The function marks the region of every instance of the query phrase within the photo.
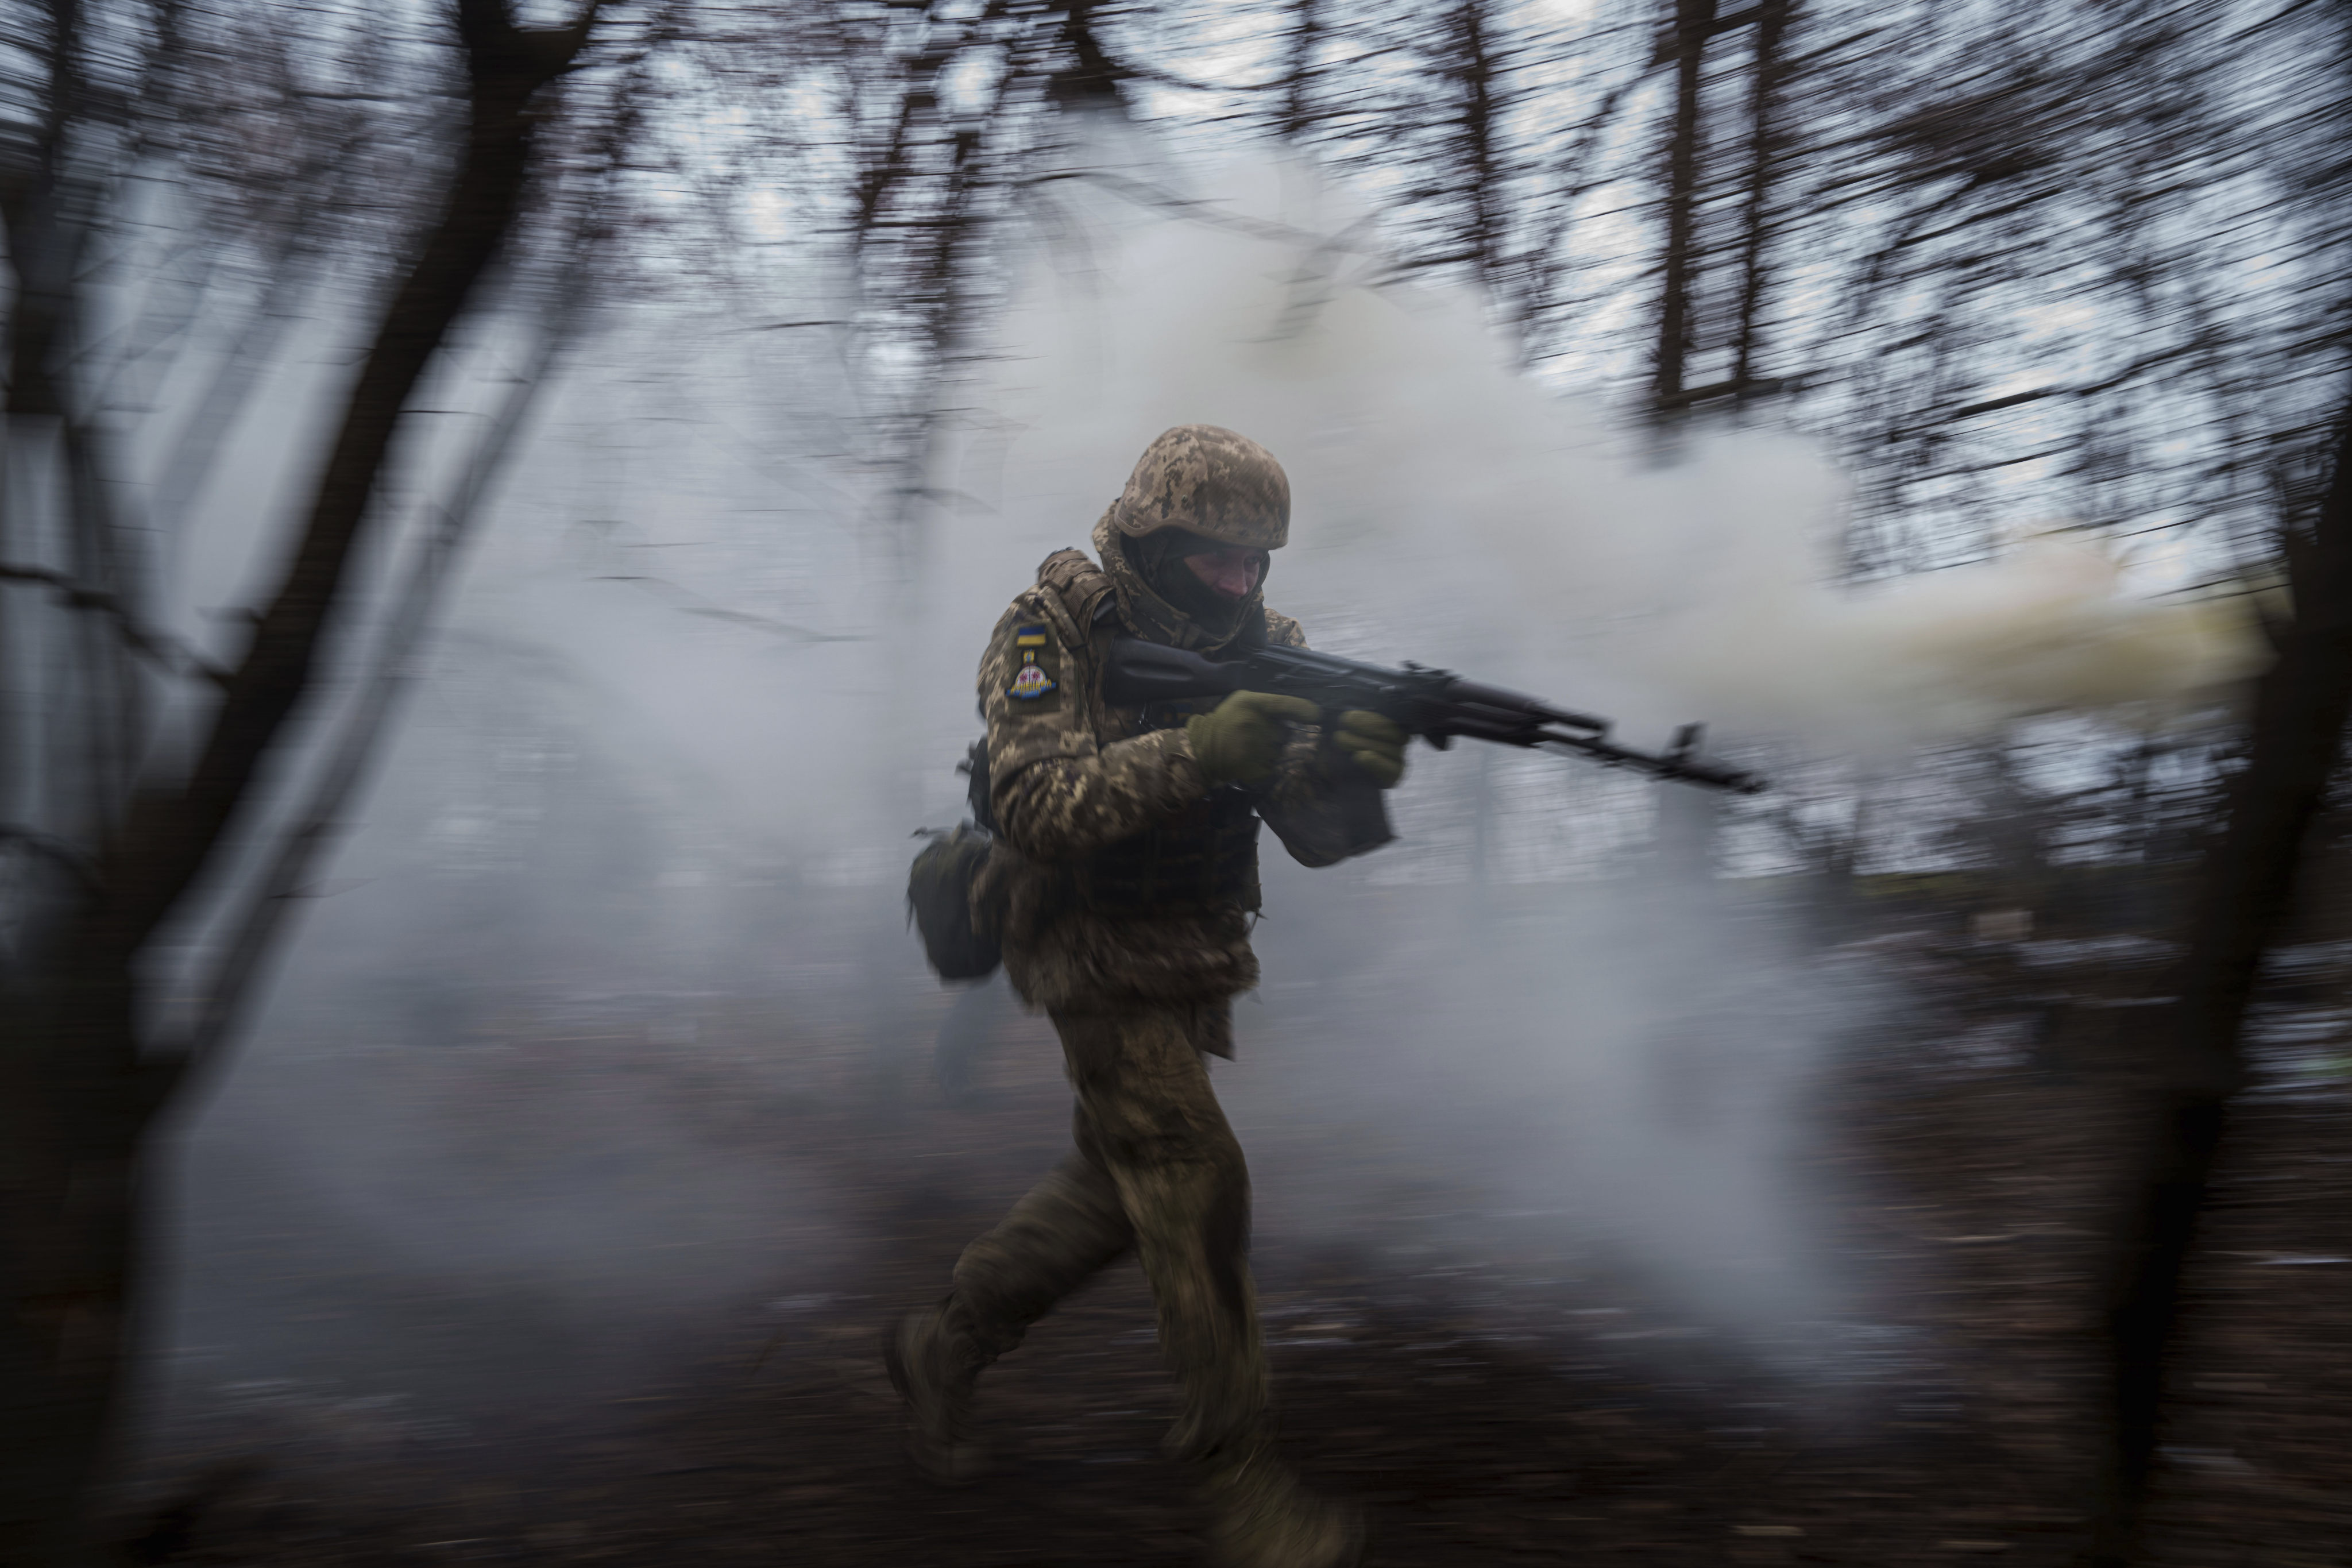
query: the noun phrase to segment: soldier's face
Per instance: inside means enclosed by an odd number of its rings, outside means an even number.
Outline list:
[[[1203,584],[1223,597],[1239,600],[1255,589],[1264,574],[1267,558],[1264,551],[1233,547],[1183,556],[1184,563]]]

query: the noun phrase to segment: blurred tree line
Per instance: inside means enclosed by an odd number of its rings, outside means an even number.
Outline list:
[[[142,1149],[222,1055],[385,729],[463,544],[561,356],[635,297],[719,292],[757,310],[786,260],[837,277],[839,310],[764,322],[783,340],[820,332],[850,363],[886,504],[861,524],[903,562],[940,500],[932,467],[1023,236],[1052,226],[1056,186],[1094,174],[1071,161],[1078,127],[1112,121],[1171,140],[1254,137],[1285,144],[1365,197],[1378,220],[1344,237],[1388,274],[1471,284],[1530,377],[1604,395],[1668,456],[1686,430],[1755,423],[1812,432],[1854,476],[1843,570],[1862,582],[1986,557],[2018,521],[2063,515],[2116,542],[2177,540],[2221,582],[2291,588],[2268,622],[2278,658],[2242,719],[2111,742],[2093,769],[2035,770],[2029,733],[1931,758],[1941,814],[2029,907],[2062,845],[2090,840],[2111,860],[2201,864],[2186,899],[2151,917],[2186,933],[2177,1028],[2148,1045],[2165,1071],[2107,1285],[2116,1399],[2094,1561],[2128,1562],[2151,1461],[2173,1299],[2242,1060],[2240,1025],[2262,952],[2277,939],[2336,776],[2352,658],[2352,523],[2345,516],[2347,18],[2309,0],[2190,4],[1656,0],[1593,5],[1304,0],[814,0],[773,6],[659,0],[513,11],[501,0],[288,11],[234,0],[57,0],[0,8],[0,221],[9,261],[0,539],[0,1268],[12,1310],[0,1330],[0,1561],[103,1561],[84,1517],[137,1321],[141,1230],[155,1202]],[[220,495],[227,440],[328,291],[361,302],[348,364],[320,382],[314,422],[269,436],[299,504],[265,509]],[[1870,792],[1849,774],[1814,770],[1763,809],[1842,918],[1872,854]],[[251,515],[251,606],[199,616],[185,578],[188,520],[222,504]],[[1122,195],[1207,222],[1180,194],[1120,175]],[[319,672],[340,658],[359,679],[322,709]]]

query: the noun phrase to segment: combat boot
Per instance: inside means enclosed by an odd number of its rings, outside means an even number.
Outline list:
[[[1212,1560],[1218,1568],[1352,1568],[1363,1560],[1367,1537],[1360,1510],[1310,1492],[1265,1444],[1253,1442],[1235,1458],[1213,1464],[1205,1486],[1216,1516],[1211,1531]]]
[[[884,1355],[890,1380],[907,1405],[907,1452],[918,1469],[936,1485],[961,1486],[976,1479],[985,1468],[986,1454],[971,1432],[971,1410],[976,1377],[987,1361],[950,1322],[945,1305],[909,1313],[884,1335]]]

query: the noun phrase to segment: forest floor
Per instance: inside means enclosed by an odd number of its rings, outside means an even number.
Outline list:
[[[187,1246],[240,1289],[196,1312],[183,1340],[259,1343],[269,1352],[174,1346],[189,1365],[125,1496],[126,1531],[145,1562],[301,1565],[495,1562],[627,1565],[762,1560],[862,1568],[1189,1563],[1205,1521],[1181,1473],[1156,1451],[1173,1404],[1138,1270],[1122,1266],[1047,1319],[982,1384],[992,1470],[970,1489],[933,1490],[908,1471],[877,1350],[881,1323],[940,1289],[957,1250],[1059,1154],[1067,1098],[1045,1023],[1006,1011],[956,1104],[911,1070],[882,1093],[855,1043],[804,1051],[793,1083],[752,1072],[737,1048],[775,1026],[750,1004],[702,1009],[693,1048],[647,1053],[642,1033],[519,1026],[499,1049],[344,1056],[279,1068],[273,1094],[436,1106],[521,1164],[590,1140],[626,1167],[639,1116],[791,1174],[772,1207],[685,1180],[676,1205],[617,1220],[612,1268],[578,1277],[597,1326],[583,1331],[501,1235],[481,1243],[499,1267],[422,1279],[275,1167],[240,1163],[239,1110],[199,1141],[209,1195]],[[2080,1542],[2089,1454],[2089,1275],[2161,969],[2145,942],[1967,944],[1917,940],[1876,951],[1912,1002],[1808,1070],[1801,1136],[1790,1145],[1825,1256],[1873,1260],[1835,1318],[1802,1329],[1803,1354],[1704,1318],[1634,1250],[1502,1223],[1444,1246],[1444,1215],[1476,1205],[1437,1170],[1399,1198],[1392,1157],[1295,1130],[1314,1082],[1304,1068],[1228,1100],[1257,1170],[1260,1287],[1286,1445],[1317,1485],[1368,1509],[1378,1563],[2063,1563]],[[2203,1568],[2338,1568],[2352,1558],[2352,1125],[2338,949],[2313,950],[2277,979],[2264,1016],[2265,1071],[2231,1130],[2226,1177],[2200,1249],[2149,1560]],[[1417,1227],[1320,1235],[1278,1195],[1307,1174],[1373,1185],[1427,1221]],[[681,1278],[674,1295],[645,1286],[667,1258]],[[713,1248],[750,1261],[713,1270],[697,1260]]]

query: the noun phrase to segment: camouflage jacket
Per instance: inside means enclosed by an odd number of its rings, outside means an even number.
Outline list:
[[[1252,602],[1234,638],[1217,640],[1152,592],[1128,564],[1112,531],[1099,524],[1094,533],[1102,568],[1075,549],[1055,552],[998,623],[978,672],[998,847],[982,881],[983,894],[1005,900],[1004,959],[1012,982],[1033,1005],[1079,1009],[1132,1000],[1219,1002],[1257,983],[1247,919],[1258,905],[1254,835],[1262,819],[1297,861],[1318,868],[1371,849],[1391,838],[1380,790],[1309,726],[1298,729],[1270,780],[1250,789],[1207,787],[1182,725],[1214,701],[1113,708],[1099,697],[1101,662],[1111,637],[1124,633],[1206,651],[1248,637],[1303,647],[1299,624]]]

